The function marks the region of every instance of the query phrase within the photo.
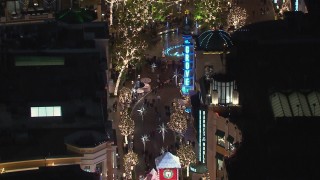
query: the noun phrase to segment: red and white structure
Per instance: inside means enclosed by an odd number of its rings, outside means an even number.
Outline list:
[[[165,153],[155,159],[155,162],[158,173],[158,179],[161,180],[178,180],[179,178],[179,170],[181,167],[179,157],[175,156],[169,152],[165,152]]]

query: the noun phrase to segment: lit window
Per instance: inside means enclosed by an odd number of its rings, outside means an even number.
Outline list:
[[[224,137],[216,136],[217,138],[217,144],[223,147],[225,147],[225,141]]]
[[[48,107],[31,107],[31,117],[50,117],[61,116],[61,106],[52,106]]]

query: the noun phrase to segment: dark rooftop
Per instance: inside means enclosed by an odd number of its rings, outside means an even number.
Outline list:
[[[0,174],[0,179],[3,180],[19,180],[23,179],[36,180],[89,180],[98,180],[100,179],[100,175],[96,173],[84,172],[86,171],[81,170],[80,165],[66,165],[62,166],[56,166],[40,167],[39,170],[32,170],[17,172],[15,172]]]
[[[66,137],[65,138],[65,143],[67,143],[71,145],[76,146],[80,148],[86,148],[95,147],[100,144],[106,141],[107,139],[106,135],[103,133],[95,131],[78,131]]]
[[[90,131],[100,132],[100,134],[104,134],[103,128],[91,128],[93,129],[87,128],[83,129],[77,128],[66,128],[44,129],[28,129],[21,128],[20,130],[16,130],[13,132],[9,130],[2,130],[0,137],[0,162],[17,161],[22,160],[26,160],[38,158],[43,158],[73,156],[77,155],[67,151],[65,143],[65,137],[84,130],[86,131]]]
[[[39,23],[30,24],[12,25],[7,25],[6,27],[0,26],[2,32],[6,33],[6,38],[2,42],[8,49],[12,49],[19,50],[17,49],[30,50],[63,49],[71,49],[95,48],[94,39],[107,39],[109,34],[107,24],[104,22],[85,22],[81,24],[70,24],[60,23],[56,21],[51,22]]]

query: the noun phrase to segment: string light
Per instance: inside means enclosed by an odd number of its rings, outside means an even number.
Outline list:
[[[135,126],[135,122],[132,120],[127,111],[125,111],[121,113],[120,116],[119,128],[121,135],[125,136],[125,143],[127,144],[128,142],[127,137],[132,134],[133,134]]]
[[[113,57],[114,58],[116,63],[115,70],[119,72],[119,74],[116,83],[114,93],[116,97],[118,93],[118,90],[122,77],[127,69],[129,65],[136,66],[140,61],[143,56],[145,50],[146,50],[147,46],[146,42],[140,38],[137,34],[133,34],[129,35],[128,32],[128,26],[124,25],[120,27],[119,28],[119,35],[122,40],[119,40],[115,43],[113,51],[114,52]]]
[[[177,156],[178,156],[180,160],[181,166],[187,169],[187,177],[189,177],[189,167],[191,163],[196,163],[196,155],[194,151],[193,150],[192,146],[189,144],[182,144],[184,145],[180,145],[180,147],[177,151]]]
[[[118,9],[119,4],[122,3],[126,4],[126,1],[128,0],[105,0],[108,4],[109,2],[110,7],[109,8],[109,25],[112,26],[113,24],[113,14],[114,14],[113,12],[113,8],[115,4]]]
[[[233,6],[230,11],[228,15],[227,19],[229,26],[234,26],[236,30],[246,24],[246,20],[248,16],[245,9],[238,6]]]
[[[171,46],[165,49],[164,53],[166,56],[175,57],[181,57],[183,56],[183,52],[182,51],[183,45],[180,44],[180,45]]]
[[[210,28],[214,27],[215,24],[217,24],[221,23],[221,19],[218,18],[221,16],[222,10],[220,3],[221,4],[220,0],[213,1],[211,0],[202,0],[200,1],[196,1],[195,4],[195,13],[194,11],[195,16],[194,16],[196,21],[197,21],[203,25],[207,25]]]
[[[141,32],[141,31],[144,27],[148,23],[150,18],[151,12],[149,7],[150,3],[146,2],[143,0],[130,0],[125,2],[127,3],[123,4],[122,3],[122,8],[118,8],[116,12],[117,13],[116,17],[117,17],[118,24],[116,24],[118,30],[123,30],[129,33],[137,34]]]
[[[129,88],[125,87],[124,87],[120,90],[119,99],[119,103],[123,105],[125,106],[123,107],[128,107],[126,106],[132,102],[132,92]]]
[[[180,145],[180,147],[177,151],[177,156],[179,157],[180,161],[182,167],[186,167],[192,163],[196,163],[196,155],[194,151],[193,152],[193,148],[192,145],[188,144],[182,144],[184,145]]]
[[[125,175],[128,179],[132,179],[132,175],[131,170],[132,172],[132,167],[137,165],[139,163],[138,158],[138,154],[135,153],[131,150],[129,150],[127,154],[125,154],[123,158],[124,164]]]
[[[154,0],[150,3],[152,7],[152,13],[151,15],[153,19],[162,22],[164,22],[170,13],[172,13],[174,10],[178,10],[179,14],[181,10],[181,8],[182,7],[178,6],[180,2],[179,0]]]
[[[171,114],[173,115],[170,116],[170,120],[167,124],[170,129],[175,132],[179,134],[184,134],[186,132],[187,128],[187,118],[182,109],[179,109],[179,110]]]
[[[291,1],[289,0],[284,0],[280,10],[280,14],[283,15],[284,13],[285,12],[290,11],[290,7],[291,3],[290,5]]]

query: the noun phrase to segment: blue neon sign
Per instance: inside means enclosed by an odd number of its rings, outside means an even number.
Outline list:
[[[295,11],[299,11],[299,4],[298,0],[295,0]]]
[[[188,54],[190,53],[190,47],[189,46],[185,46],[185,53]]]
[[[189,70],[190,68],[190,63],[189,62],[185,62],[185,67],[184,65],[185,70]]]
[[[185,35],[184,37],[183,35],[184,40],[183,43],[184,41],[183,47],[184,45],[184,53],[183,51],[184,57],[184,79],[182,89],[181,89],[183,94],[188,94],[190,90],[193,90],[194,88],[193,70],[193,56],[194,58],[193,49],[193,45],[191,42],[192,38],[193,37],[189,35]]]
[[[184,77],[190,77],[190,70],[185,70],[184,73]]]

